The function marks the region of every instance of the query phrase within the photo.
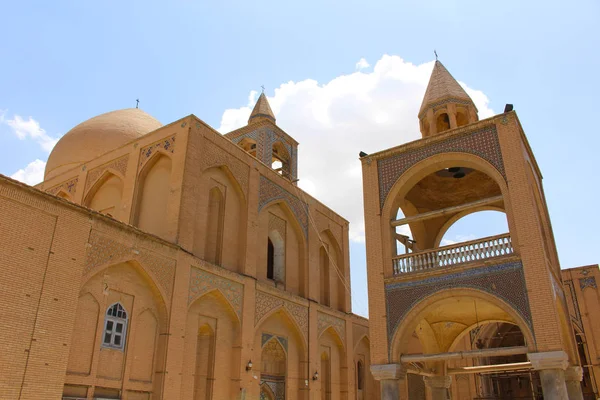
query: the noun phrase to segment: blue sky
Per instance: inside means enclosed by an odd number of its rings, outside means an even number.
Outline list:
[[[278,123],[301,143],[300,152],[312,152],[301,157],[300,176],[310,157],[321,158],[316,143],[331,151],[330,168],[335,171],[337,154],[372,152],[416,138],[417,116],[424,71],[430,68],[434,48],[451,74],[481,95],[481,104],[498,113],[506,103],[513,103],[543,172],[546,195],[563,268],[599,262],[596,249],[600,219],[596,206],[599,193],[596,160],[600,142],[597,115],[600,21],[600,4],[596,0],[563,2],[553,1],[393,1],[211,2],[189,1],[131,1],[127,2],[39,1],[3,2],[0,25],[0,107],[3,117],[0,132],[5,148],[0,159],[0,173],[10,175],[37,159],[45,161],[48,154],[40,144],[45,137],[58,138],[79,122],[106,111],[135,106],[135,98],[140,98],[140,107],[166,124],[192,112],[216,128],[238,124],[254,98],[252,92],[264,84],[278,114]],[[366,314],[364,243],[358,238],[351,243],[355,312]],[[337,210],[351,214],[361,207],[346,208],[345,203],[360,204],[359,196],[347,196],[343,202],[327,192],[328,188],[308,171],[303,186]],[[501,223],[492,217],[488,224],[465,221],[452,236],[481,236]],[[328,103],[328,116],[298,119],[309,103],[325,95],[338,99]],[[344,136],[343,121],[358,107],[364,113],[360,132],[353,132],[346,141],[333,140]],[[361,93],[377,98],[381,109],[392,106],[379,114],[373,106],[367,113]],[[341,180],[353,184],[360,180],[352,166],[340,171]],[[380,71],[387,67],[406,75],[374,82]],[[19,137],[15,123],[18,115],[26,125]],[[325,121],[337,129],[320,130]],[[40,127],[26,124],[30,116]],[[393,119],[407,109],[407,117]],[[363,57],[367,64],[355,65]],[[369,138],[361,142],[358,133]],[[422,69],[406,69],[409,64]]]

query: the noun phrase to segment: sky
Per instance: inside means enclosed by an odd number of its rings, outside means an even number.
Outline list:
[[[597,247],[600,216],[596,208],[599,195],[596,160],[600,145],[596,98],[600,92],[599,73],[600,4],[597,0],[551,1],[350,1],[269,2],[265,1],[103,1],[0,1],[0,136],[4,145],[0,159],[0,173],[33,184],[41,181],[47,156],[58,139],[76,124],[101,113],[134,106],[139,97],[141,108],[166,124],[192,113],[222,132],[244,125],[263,84],[279,126],[299,142],[299,185],[351,221],[351,256],[353,311],[367,316],[366,272],[359,151],[370,153],[419,138],[417,114],[433,63],[435,48],[442,62],[473,98],[482,118],[502,112],[506,103],[513,103],[543,174],[545,191],[562,268],[599,263]],[[490,212],[467,217],[454,225],[444,238],[446,244],[507,231],[504,215]]]

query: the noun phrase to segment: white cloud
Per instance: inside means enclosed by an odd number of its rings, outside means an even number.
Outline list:
[[[30,163],[24,168],[19,170],[10,176],[11,178],[20,181],[29,185],[34,185],[39,183],[43,181],[44,173],[46,162],[38,159]]]
[[[361,58],[356,64],[355,66],[356,70],[361,70],[369,67],[370,65],[365,58]]]
[[[45,130],[41,128],[39,123],[31,117],[24,119],[20,116],[16,115],[11,119],[7,119],[5,116],[5,112],[0,112],[0,122],[9,126],[20,140],[32,139],[40,145],[43,150],[49,153],[52,149],[58,140],[59,139],[49,136]]]
[[[452,238],[443,238],[440,243],[443,246],[447,246],[469,241],[474,240],[478,237],[472,234],[462,235],[464,234],[459,234]]]
[[[364,230],[362,196],[362,173],[358,153],[362,151],[371,153],[420,138],[419,127],[417,115],[434,62],[414,65],[397,56],[384,55],[375,65],[372,72],[357,72],[339,76],[323,84],[311,79],[295,82],[282,83],[274,92],[274,96],[268,99],[277,119],[277,125],[301,143],[299,149],[299,186],[317,198],[350,221],[350,240],[359,243],[364,242]],[[225,133],[246,125],[257,93],[252,91],[249,96],[249,103],[244,107],[226,110],[223,114],[219,131]],[[489,101],[483,92],[474,90],[463,84],[479,110],[480,119],[495,114],[488,106]]]

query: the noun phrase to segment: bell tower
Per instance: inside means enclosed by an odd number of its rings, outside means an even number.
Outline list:
[[[432,400],[445,400],[451,391],[453,398],[497,398],[497,392],[511,391],[512,398],[538,398],[537,387],[542,386],[544,399],[581,399],[581,371],[561,281],[560,267],[543,191],[541,173],[518,118],[513,110],[479,121],[476,106],[464,90],[440,62],[436,60],[419,114],[422,139],[368,155],[361,153],[363,175],[372,367],[373,376],[381,382],[382,400],[419,399],[425,391]],[[506,215],[507,233],[451,244],[442,242],[443,234],[462,217],[484,210],[496,210]],[[465,386],[457,377],[472,375],[474,384]],[[494,380],[499,373],[511,378],[503,381]],[[478,393],[464,394],[472,386]]]
[[[440,61],[436,60],[434,66],[419,112],[420,129],[423,137],[439,134],[445,131],[469,124],[478,121],[477,108],[468,94],[452,76]]]

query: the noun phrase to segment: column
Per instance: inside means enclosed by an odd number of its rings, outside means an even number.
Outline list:
[[[441,375],[439,376],[427,376],[423,377],[426,387],[428,387],[431,393],[431,400],[446,400],[448,397],[447,392],[450,387],[451,383],[451,377],[446,375]]]
[[[399,364],[381,364],[377,365],[371,365],[371,372],[375,380],[380,381],[381,400],[396,400],[400,399],[399,385],[400,381],[405,379],[406,375],[406,370]]]
[[[583,400],[583,396],[582,392],[581,383],[583,376],[583,371],[582,367],[578,366],[571,366],[565,370],[565,379],[567,390],[569,400]]]
[[[565,381],[565,370],[568,365],[568,355],[563,351],[551,351],[553,352],[528,353],[528,357],[532,364],[532,367],[539,372],[542,385],[543,395],[545,400],[568,400],[569,398]]]

